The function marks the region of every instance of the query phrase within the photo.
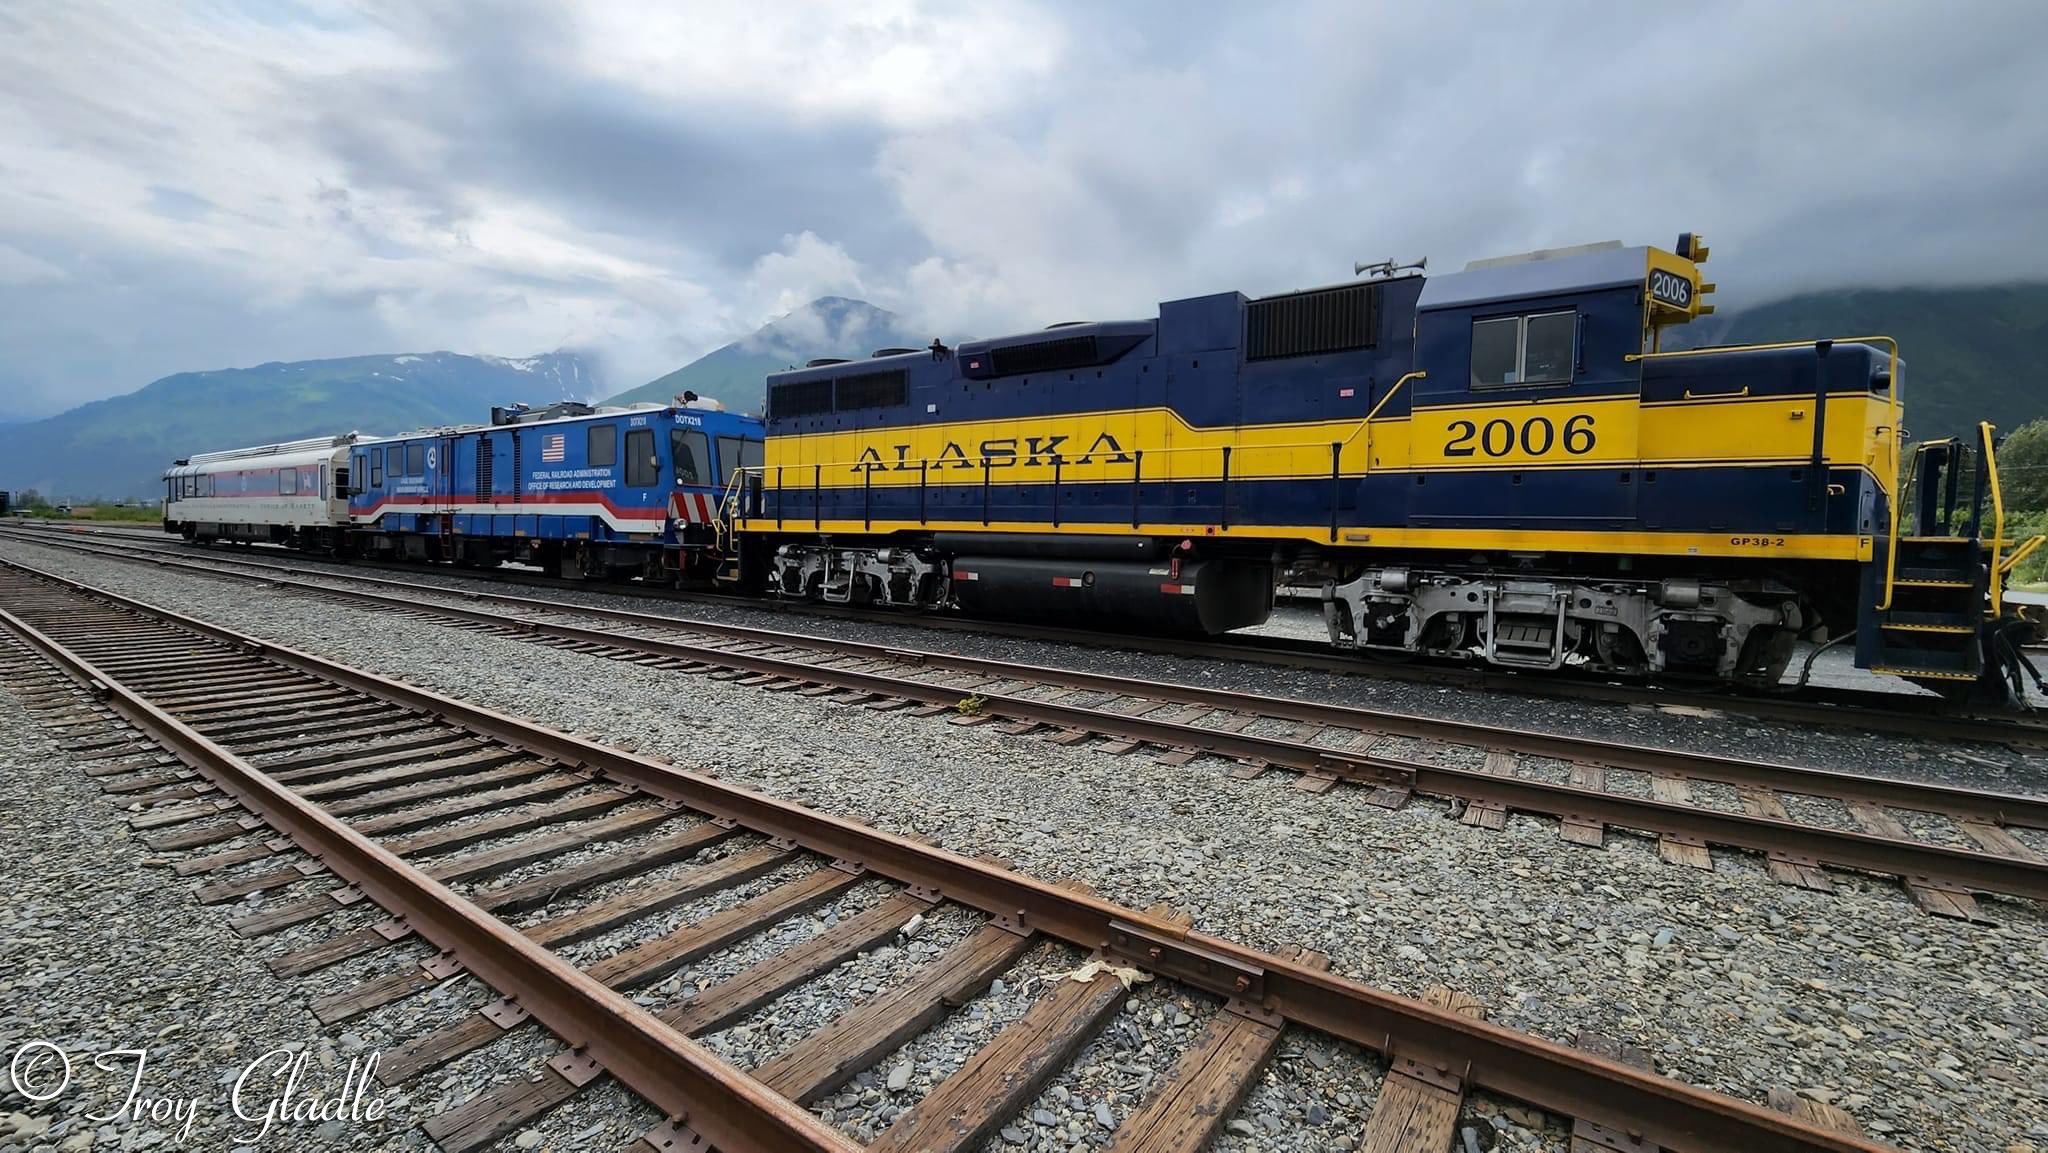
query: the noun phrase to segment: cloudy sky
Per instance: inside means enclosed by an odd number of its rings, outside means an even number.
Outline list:
[[[0,7],[0,418],[41,415],[182,370],[324,356],[442,349],[518,356],[565,345],[595,351],[618,389],[645,381],[821,293],[863,296],[948,339],[1080,318],[1146,314],[1157,300],[1230,288],[1264,292],[1343,279],[1355,259],[1428,257],[1440,269],[1480,256],[1607,238],[1668,245],[1688,228],[1708,235],[1726,303],[1852,283],[1976,282],[2048,277],[2048,3],[1777,3],[1701,5],[1309,2],[1298,4],[865,0],[644,3],[562,0],[456,5],[311,0],[189,4],[21,0]]]

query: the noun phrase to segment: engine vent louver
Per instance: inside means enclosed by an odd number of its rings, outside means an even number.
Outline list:
[[[1246,309],[1245,353],[1247,361],[1254,361],[1375,348],[1379,323],[1380,285],[1358,284],[1264,298],[1250,302]]]
[[[1030,342],[991,348],[988,353],[994,375],[1005,376],[1091,366],[1100,363],[1097,338],[1091,335]]]
[[[814,379],[774,385],[770,397],[770,412],[773,418],[781,419],[829,413],[833,410],[833,382],[829,379]]]
[[[770,411],[773,418],[779,419],[899,405],[907,401],[907,374],[901,370],[851,374],[834,378],[805,380],[774,385],[770,397]]]
[[[907,398],[907,380],[905,371],[894,371],[859,374],[840,377],[834,381],[837,391],[836,406],[839,411],[884,407],[903,404]]]

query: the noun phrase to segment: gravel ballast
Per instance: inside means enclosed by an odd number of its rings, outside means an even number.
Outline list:
[[[338,1095],[351,1062],[365,1056],[346,1049],[307,1012],[305,987],[269,975],[260,950],[228,929],[228,909],[199,906],[190,895],[192,880],[176,876],[127,829],[124,810],[98,788],[4,688],[0,690],[0,845],[0,892],[0,1059],[11,1063],[24,1046],[46,1041],[67,1053],[74,1077],[66,1090],[43,1104],[28,1098],[22,1088],[41,1096],[49,1084],[30,1073],[27,1087],[0,1081],[0,1151],[181,1148],[425,1150],[406,1095],[372,1086],[365,1099],[383,1103],[383,1118],[298,1124],[280,1121],[254,1145],[233,1144],[256,1135],[278,1089],[268,1075],[292,1055],[307,1055],[298,1097]],[[95,1067],[96,1056],[123,1048],[147,1051],[139,1100],[157,1102],[119,1115],[134,1079],[134,1057],[109,1057],[107,1071]],[[243,1089],[244,1121],[234,1114],[231,1095],[236,1077],[261,1060]],[[42,1068],[62,1076],[54,1058]]]
[[[575,732],[593,731],[747,785],[968,853],[1001,855],[1041,879],[1081,879],[1106,898],[1139,908],[1165,900],[1193,917],[1196,928],[1276,951],[1306,946],[1331,956],[1333,971],[1409,995],[1440,982],[1481,998],[1492,1020],[1561,1042],[1588,1028],[1644,1047],[1661,1072],[1758,1102],[1775,1085],[1843,1106],[1877,1137],[1909,1149],[1977,1150],[2048,1144],[2048,947],[2041,910],[2026,901],[1983,900],[1996,926],[1964,925],[1923,915],[1896,884],[1837,873],[1831,897],[1773,884],[1758,857],[1718,852],[1711,874],[1661,862],[1652,843],[1614,834],[1604,852],[1563,844],[1554,823],[1515,816],[1500,833],[1461,825],[1426,800],[1386,813],[1349,787],[1318,797],[1295,790],[1286,774],[1237,781],[1212,757],[1179,768],[962,726],[739,687],[284,595],[254,599],[238,585],[6,544],[7,552],[60,572]],[[1259,1127],[1261,1113],[1288,1121],[1284,1147],[1238,1131],[1236,1148],[1338,1149],[1369,1107],[1376,1074],[1339,1079],[1325,1096],[1303,1045],[1377,1068],[1324,1038],[1291,1039],[1236,1121]],[[1463,1120],[1488,1147],[1549,1148],[1558,1133],[1544,1119],[1474,1096]],[[1594,736],[1620,718],[1701,726],[1695,739],[1717,751],[1741,752],[1752,722],[1606,711]],[[1799,761],[1808,743],[1842,756],[1843,734],[1810,732],[1796,746],[1766,732],[1772,758]],[[1073,1099],[1127,1114],[1129,1086],[1067,1084]],[[1470,706],[1586,713],[1593,707],[1487,698]],[[1131,1062],[1162,1074],[1178,1053],[1157,1042]],[[1306,1104],[1355,1122],[1348,1126],[1295,1124]],[[1265,682],[1214,682],[1288,694],[1287,673]],[[875,1117],[867,1102],[849,1102],[859,1125]],[[1898,758],[1900,742],[1885,741],[1870,756]],[[1454,691],[1395,686],[1448,701]]]

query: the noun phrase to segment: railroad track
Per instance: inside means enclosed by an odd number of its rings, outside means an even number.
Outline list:
[[[378,1074],[403,1085],[516,1031],[546,1029],[560,1044],[537,1079],[506,1084],[425,1123],[443,1149],[477,1149],[609,1078],[670,1118],[644,1135],[642,1148],[846,1152],[861,1146],[807,1108],[981,994],[1034,946],[1061,949],[1073,966],[1039,987],[1030,1004],[872,1137],[868,1150],[971,1150],[1024,1110],[1114,1016],[1136,980],[1165,982],[1220,1007],[1143,1101],[1114,1121],[1111,1150],[1199,1150],[1228,1119],[1288,1030],[1311,1030],[1357,1044],[1385,1061],[1361,1149],[1447,1148],[1465,1092],[1483,1089],[1571,1121],[1575,1150],[1880,1151],[1835,1110],[1774,1093],[1775,1111],[1654,1076],[1609,1040],[1565,1047],[1484,1023],[1476,1005],[1444,990],[1418,1002],[1331,975],[1316,956],[1278,957],[1193,931],[1164,908],[1140,912],[594,742],[11,563],[0,568],[0,629],[14,653],[0,668],[10,689],[132,817],[205,903],[239,902],[234,927],[251,938],[313,925],[331,935],[269,959],[277,974],[311,982],[343,961],[385,961],[381,976],[316,997],[315,1014],[333,1024],[468,975],[497,994],[475,1013],[409,1041]],[[739,1021],[945,910],[973,920],[955,944],[745,1073],[691,1040]],[[628,996],[685,967],[829,905],[837,923],[785,942],[732,976],[654,1009]],[[662,915],[750,883],[752,896],[669,928]]]
[[[1451,814],[1468,824],[1501,829],[1512,811],[1554,819],[1563,839],[1595,850],[1612,832],[1649,834],[1672,865],[1712,870],[1714,847],[1762,855],[1774,880],[1830,892],[1829,867],[1897,878],[1918,906],[1936,916],[1990,923],[1978,895],[2048,899],[2048,859],[2013,830],[2048,831],[2048,797],[1990,792],[1399,713],[1009,662],[490,593],[456,593],[362,575],[323,573],[318,580],[252,574],[186,560],[160,559],[158,565],[576,652],[885,711],[904,710],[954,724],[997,724],[1006,733],[1125,755],[1147,752],[1183,766],[1206,754],[1231,759],[1238,778],[1291,770],[1300,789],[1322,793],[1344,783],[1365,789],[1367,802],[1391,810],[1420,795],[1449,801]]]
[[[699,590],[567,580],[532,572],[451,568],[437,571],[449,577],[535,588],[642,597],[663,601],[720,605],[766,613],[789,614],[1102,648],[1159,653],[1178,658],[1220,660],[1534,696],[1665,707],[1706,708],[1803,726],[1828,726],[1959,741],[2020,743],[2048,748],[2048,717],[2035,713],[1989,714],[1960,711],[1930,694],[1811,685],[1769,696],[1697,689],[1685,686],[1623,683],[1563,672],[1536,676],[1476,666],[1396,662],[1334,651],[1322,643],[1236,635],[1205,638],[1169,638],[950,616],[742,597]],[[139,530],[82,527],[22,529],[0,528],[0,536],[51,543],[62,535],[90,535],[141,552],[190,555],[193,550]],[[289,573],[315,575],[330,571],[316,566],[214,556],[222,562],[270,566]],[[420,573],[419,564],[354,559],[347,566]],[[279,557],[294,555],[265,547]]]

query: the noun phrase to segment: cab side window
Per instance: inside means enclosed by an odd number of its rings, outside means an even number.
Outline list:
[[[744,467],[759,467],[762,462],[762,442],[735,436],[720,436],[718,440],[720,467],[720,488],[728,487],[735,470]]]
[[[425,444],[416,443],[406,446],[406,476],[424,476],[426,470],[425,459]]]
[[[655,442],[653,430],[649,429],[629,430],[625,438],[626,466],[625,482],[628,486],[641,487],[659,484],[660,478],[659,460],[655,453]]]
[[[1474,390],[1562,384],[1569,383],[1573,377],[1577,328],[1575,311],[1562,311],[1529,315],[1475,319],[1472,330],[1470,387]]]
[[[609,424],[592,425],[588,431],[586,464],[590,467],[608,467],[617,464],[617,430],[615,425]]]
[[[372,487],[381,487],[384,482],[384,454],[378,450],[372,450],[369,455],[370,467],[370,483]]]
[[[676,483],[688,485],[706,485],[711,463],[707,436],[701,431],[673,429],[671,433],[671,447],[674,460],[674,478]]]

